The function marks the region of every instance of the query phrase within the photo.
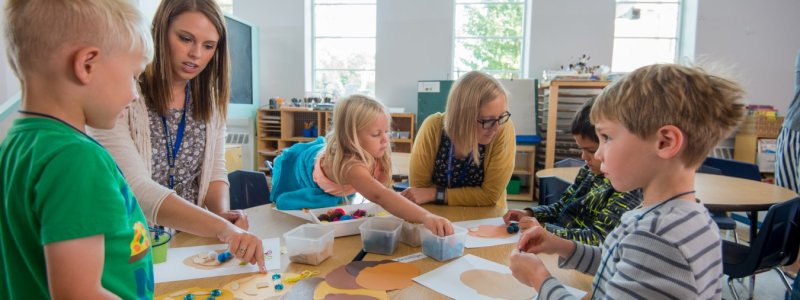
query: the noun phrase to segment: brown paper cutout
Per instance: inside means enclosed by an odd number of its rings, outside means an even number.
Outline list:
[[[480,237],[485,238],[507,238],[512,236],[514,234],[508,234],[506,225],[480,225],[477,227],[470,228],[468,234],[472,236]]]
[[[410,264],[398,262],[382,264],[376,266],[363,269],[356,278],[356,283],[364,288],[374,290],[391,290],[400,289],[413,285],[412,279],[420,274],[419,269],[415,266]]]
[[[329,272],[325,277],[325,281],[332,287],[342,289],[359,289],[363,288],[356,283],[356,277],[347,272],[346,265],[341,266],[336,268]]]
[[[354,261],[347,264],[346,267],[347,272],[351,274],[353,276],[358,276],[359,272],[365,268],[387,263],[394,262],[389,260],[388,260],[385,260],[381,261]]]
[[[479,294],[489,297],[498,299],[517,300],[523,300],[530,299],[537,295],[536,290],[519,282],[510,274],[497,272],[488,270],[475,269],[463,272],[460,277],[461,282],[465,285],[473,289]]]

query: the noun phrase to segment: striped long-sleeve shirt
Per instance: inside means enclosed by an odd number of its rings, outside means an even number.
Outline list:
[[[651,207],[632,210],[623,215],[621,224],[610,233],[601,247],[577,244],[575,252],[565,260],[560,261],[560,267],[577,269],[582,272],[595,275],[593,286],[593,299],[721,299],[722,259],[721,242],[717,227],[701,204],[682,200],[673,200],[645,214]],[[540,289],[540,299],[573,299],[555,277],[548,277]]]
[[[573,184],[568,187],[561,196],[558,202],[548,205],[536,206],[528,208],[536,219],[549,231],[562,238],[576,241],[580,243],[591,245],[600,245],[608,233],[619,224],[622,214],[640,204],[642,200],[641,189],[629,192],[619,192],[614,189],[608,179],[601,175],[596,175],[591,172],[587,165],[579,170]]]

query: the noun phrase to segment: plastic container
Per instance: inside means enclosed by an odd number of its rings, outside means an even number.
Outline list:
[[[334,228],[330,226],[319,225],[315,224],[305,224],[288,231],[283,235],[286,245],[290,261],[310,265],[318,265],[329,257],[333,255],[334,235]]]
[[[162,229],[155,229],[160,234],[156,235],[152,228],[149,236],[150,244],[152,248],[151,250],[153,263],[156,264],[166,262],[167,258],[167,254],[172,235],[171,233]]]
[[[363,250],[367,252],[386,255],[392,255],[397,247],[400,234],[404,221],[394,218],[369,218],[368,220],[359,226],[363,245]]]
[[[454,234],[443,237],[436,236],[431,231],[426,228],[422,228],[422,249],[424,254],[439,261],[446,261],[463,255],[465,241],[468,230],[462,227],[453,225]]]
[[[404,222],[402,228],[400,239],[400,242],[412,247],[419,247],[421,244],[421,233],[424,228],[424,224],[419,224]]]

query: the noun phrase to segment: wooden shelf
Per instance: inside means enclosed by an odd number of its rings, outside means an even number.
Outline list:
[[[259,170],[271,176],[270,172],[264,166],[265,161],[271,161],[280,154],[283,149],[297,143],[314,141],[318,136],[324,136],[331,127],[332,111],[318,111],[305,108],[291,108],[289,109],[259,109],[256,124],[258,149],[257,162]],[[415,131],[415,115],[411,113],[391,113],[392,121],[391,130],[397,132],[408,132],[409,138],[392,138],[393,152],[410,153]],[[316,137],[303,137],[305,127],[312,122],[316,129]]]
[[[521,184],[519,194],[507,194],[507,200],[528,201],[534,201],[533,193],[535,182],[534,180],[535,176],[536,147],[531,145],[519,145],[516,147],[515,164],[516,168],[513,172],[512,175],[520,178]]]

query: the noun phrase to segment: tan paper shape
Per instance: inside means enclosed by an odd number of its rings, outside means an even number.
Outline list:
[[[391,290],[400,289],[413,285],[412,279],[420,274],[419,269],[415,266],[407,263],[395,262],[382,264],[376,266],[363,269],[356,278],[356,283],[365,288],[375,290]]]
[[[329,272],[325,277],[325,281],[331,286],[335,288],[346,289],[358,289],[363,288],[356,283],[356,277],[347,272],[346,265],[341,266],[336,268]]]
[[[506,225],[479,225],[478,227],[474,227],[469,230],[468,234],[472,236],[487,238],[507,238],[513,235],[508,233]]]
[[[530,299],[537,295],[536,290],[517,281],[511,274],[492,271],[488,270],[475,269],[463,272],[460,277],[461,282],[465,285],[473,289],[479,294],[496,299],[521,300]]]

